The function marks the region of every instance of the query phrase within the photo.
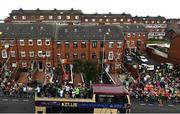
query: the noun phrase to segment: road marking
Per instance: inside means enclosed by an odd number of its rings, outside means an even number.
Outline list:
[[[146,104],[141,103],[140,105],[145,106]]]
[[[153,106],[155,104],[148,104],[149,106]]]
[[[8,101],[8,99],[2,99],[2,101]]]
[[[30,101],[26,99],[22,101],[29,102],[27,101]]]
[[[12,99],[12,101],[20,101],[17,99]]]
[[[167,106],[173,107],[175,105],[170,104]]]

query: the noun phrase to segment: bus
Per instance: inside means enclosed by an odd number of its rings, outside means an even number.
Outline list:
[[[92,87],[93,92],[92,94],[92,98],[53,98],[39,97],[35,97],[35,112],[36,114],[41,113],[41,114],[50,113],[130,113],[130,106],[131,106],[129,94],[127,90],[124,86],[112,84],[93,84]]]

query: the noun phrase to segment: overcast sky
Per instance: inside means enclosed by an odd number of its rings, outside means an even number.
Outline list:
[[[115,13],[123,13],[121,12],[129,13],[133,16],[137,15],[140,16],[148,16],[146,15],[153,16],[157,16],[159,15],[164,16],[167,18],[179,18],[180,16],[180,4],[179,6],[180,0],[1,0],[0,13],[0,19],[3,19],[8,16],[12,9],[17,9],[21,8],[26,9],[38,9],[36,8],[45,9],[55,9],[53,8],[60,9],[72,9],[70,8],[79,9],[83,11],[81,12],[88,13],[96,13],[94,12],[101,13],[110,13],[108,12]]]

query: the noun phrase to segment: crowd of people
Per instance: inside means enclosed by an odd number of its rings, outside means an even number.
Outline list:
[[[153,68],[155,69],[147,70],[149,69],[145,66],[143,66],[139,67],[138,71],[140,76],[139,79],[135,80],[131,80],[131,78],[129,77],[125,79],[124,84],[125,86],[129,91],[132,98],[135,98],[145,102],[154,103],[156,102],[162,105],[165,103],[179,103],[180,101],[180,66],[170,66],[163,64],[160,65]]]
[[[86,86],[84,86],[80,84],[76,87],[73,87],[73,85],[69,85],[68,82],[65,82],[62,86],[58,81],[52,82],[54,83],[49,83],[45,85],[38,81],[33,81],[29,82],[26,84],[18,83],[15,81],[14,80],[10,81],[6,78],[0,78],[0,96],[4,96],[21,97],[33,97],[36,95],[39,97],[51,97],[68,98],[91,98],[92,96],[92,89]]]

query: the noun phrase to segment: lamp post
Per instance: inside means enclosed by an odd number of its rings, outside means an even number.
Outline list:
[[[104,48],[106,37],[106,35],[109,35],[109,32],[107,32],[105,33],[103,39],[104,37],[103,42],[103,50],[102,59],[101,68],[101,72],[100,83],[103,83],[103,74],[104,64],[103,66],[104,62]]]

